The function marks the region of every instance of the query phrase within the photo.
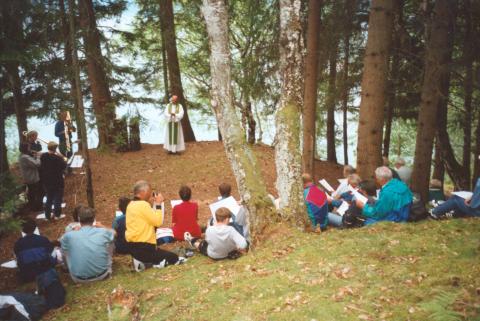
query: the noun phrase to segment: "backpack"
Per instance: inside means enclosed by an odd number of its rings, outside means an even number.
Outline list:
[[[414,196],[412,204],[410,210],[409,216],[407,221],[410,222],[415,222],[423,220],[427,218],[428,216],[428,212],[424,202],[423,202],[418,194],[414,194]]]
[[[343,216],[342,219],[343,227],[346,228],[351,228],[362,227],[364,224],[366,219],[362,214],[362,210],[358,208],[354,205],[351,205],[347,210]]]

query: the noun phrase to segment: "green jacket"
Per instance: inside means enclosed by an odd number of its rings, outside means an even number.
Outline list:
[[[413,198],[411,191],[405,183],[397,179],[392,179],[382,187],[379,197],[376,203],[371,205],[366,204],[363,209],[363,215],[369,218],[373,221],[379,221],[384,220],[400,222],[401,221],[406,221]]]

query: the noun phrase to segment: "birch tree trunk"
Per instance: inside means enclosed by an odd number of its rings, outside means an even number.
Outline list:
[[[392,34],[393,18],[392,12],[394,0],[373,0],[371,4],[369,19],[368,36],[364,61],[364,67],[361,86],[361,98],[358,131],[357,154],[357,166],[359,175],[364,179],[372,177],[377,166],[382,165],[382,142],[384,118],[384,105],[385,107],[389,49]]]
[[[275,145],[275,158],[277,177],[276,186],[280,199],[280,210],[284,219],[293,221],[298,225],[305,224],[305,207],[303,199],[303,187],[301,179],[302,171],[302,128],[303,82],[303,63],[302,48],[303,44],[301,16],[301,0],[280,0],[280,69],[282,84],[280,102],[275,117],[276,130]]]
[[[303,121],[303,163],[304,171],[314,176],[314,168],[316,133],[316,116],[317,94],[318,86],[317,82],[318,74],[318,38],[320,31],[320,18],[322,5],[320,0],[309,0],[308,9],[307,46],[305,62],[305,83],[304,98]]]
[[[246,142],[245,135],[236,111],[231,83],[231,60],[228,36],[228,12],[223,0],[204,0],[201,10],[206,23],[210,47],[210,65],[212,81],[211,102],[223,140],[226,153],[232,167],[236,180],[239,192],[249,211],[248,217],[252,238],[255,242],[274,215],[273,205],[268,196],[266,187],[253,152]]]
[[[412,176],[412,190],[420,194],[424,200],[428,198],[428,191],[432,158],[433,143],[437,127],[437,114],[439,102],[441,98],[440,88],[442,75],[448,67],[449,57],[449,41],[452,23],[453,23],[452,13],[456,7],[456,1],[452,0],[437,0],[434,7],[429,38],[426,40],[426,46],[425,69],[422,88],[420,108],[418,117],[416,143],[414,164]]]

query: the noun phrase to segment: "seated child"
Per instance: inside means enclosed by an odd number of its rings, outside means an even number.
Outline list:
[[[248,211],[245,206],[241,205],[237,215],[232,214],[231,220],[228,224],[233,227],[241,234],[246,238],[248,238],[248,232],[247,219]],[[231,185],[227,183],[221,183],[218,188],[220,196],[216,199],[222,200],[227,198],[231,196]],[[213,225],[214,221],[213,216],[210,220],[209,225]]]
[[[189,232],[192,236],[197,237],[201,237],[201,229],[197,222],[198,218],[198,204],[194,202],[190,202],[191,196],[191,189],[187,186],[181,186],[179,193],[180,198],[183,202],[173,208],[172,213],[172,228],[173,234],[175,239],[180,240],[184,240],[184,233]]]
[[[27,218],[22,225],[22,230],[26,235],[17,240],[14,246],[14,252],[16,257],[18,268],[18,275],[21,281],[26,282],[31,282],[35,280],[37,276],[55,267],[56,261],[52,256],[54,248],[53,244],[45,237],[34,233],[37,226],[34,220]]]
[[[118,208],[122,213],[122,215],[116,217],[112,223],[112,227],[116,232],[116,236],[114,244],[115,244],[115,252],[118,254],[129,254],[128,247],[125,237],[126,225],[126,211],[127,207],[131,200],[126,197],[121,197],[118,201]]]
[[[313,182],[313,180],[310,174],[304,173],[302,177],[304,189],[304,196],[305,204],[307,208],[308,215],[312,224],[313,228],[317,233],[326,228],[327,222],[328,207],[327,196],[325,192],[317,187]]]
[[[198,238],[193,238],[187,231],[184,236],[184,239],[188,241],[201,253],[215,260],[224,259],[228,257],[234,258],[238,257],[239,252],[243,252],[247,249],[248,244],[244,237],[239,233],[233,227],[228,225],[230,219],[232,215],[229,209],[223,207],[218,209],[215,213],[216,222],[213,226],[209,226],[206,231],[205,240],[202,240]]]
[[[73,210],[72,214],[73,222],[69,223],[65,228],[65,233],[68,232],[75,230],[79,230],[81,226],[78,218],[78,213],[81,208],[85,206],[83,205],[77,205]]]
[[[328,214],[328,222],[331,226],[348,228],[359,227],[364,226],[365,218],[362,214],[362,210],[357,207],[355,203],[352,203],[347,210],[343,216],[341,216],[338,214],[330,212]],[[367,204],[374,204],[376,195],[376,186],[374,180],[367,180],[361,181],[358,185],[359,189],[358,190],[359,192],[368,198]]]
[[[445,201],[445,196],[442,189],[442,183],[440,180],[436,179],[432,179],[430,182],[429,191],[429,202],[437,203],[440,201]]]
[[[349,202],[350,203],[352,201],[353,195],[349,190],[339,195],[336,195],[332,198],[328,198],[329,203],[331,204],[331,208],[330,209],[332,210],[337,207],[337,208],[341,205],[343,201]],[[347,177],[348,181],[348,184],[352,186],[353,188],[357,188],[361,180],[360,176],[357,174],[351,174]]]

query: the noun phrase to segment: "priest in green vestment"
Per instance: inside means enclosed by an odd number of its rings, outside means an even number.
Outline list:
[[[170,103],[166,107],[164,114],[166,121],[164,148],[170,153],[175,153],[180,152],[185,150],[185,146],[184,141],[183,132],[181,124],[181,120],[184,115],[184,111],[182,106],[178,102],[178,97],[174,95],[170,98]]]

